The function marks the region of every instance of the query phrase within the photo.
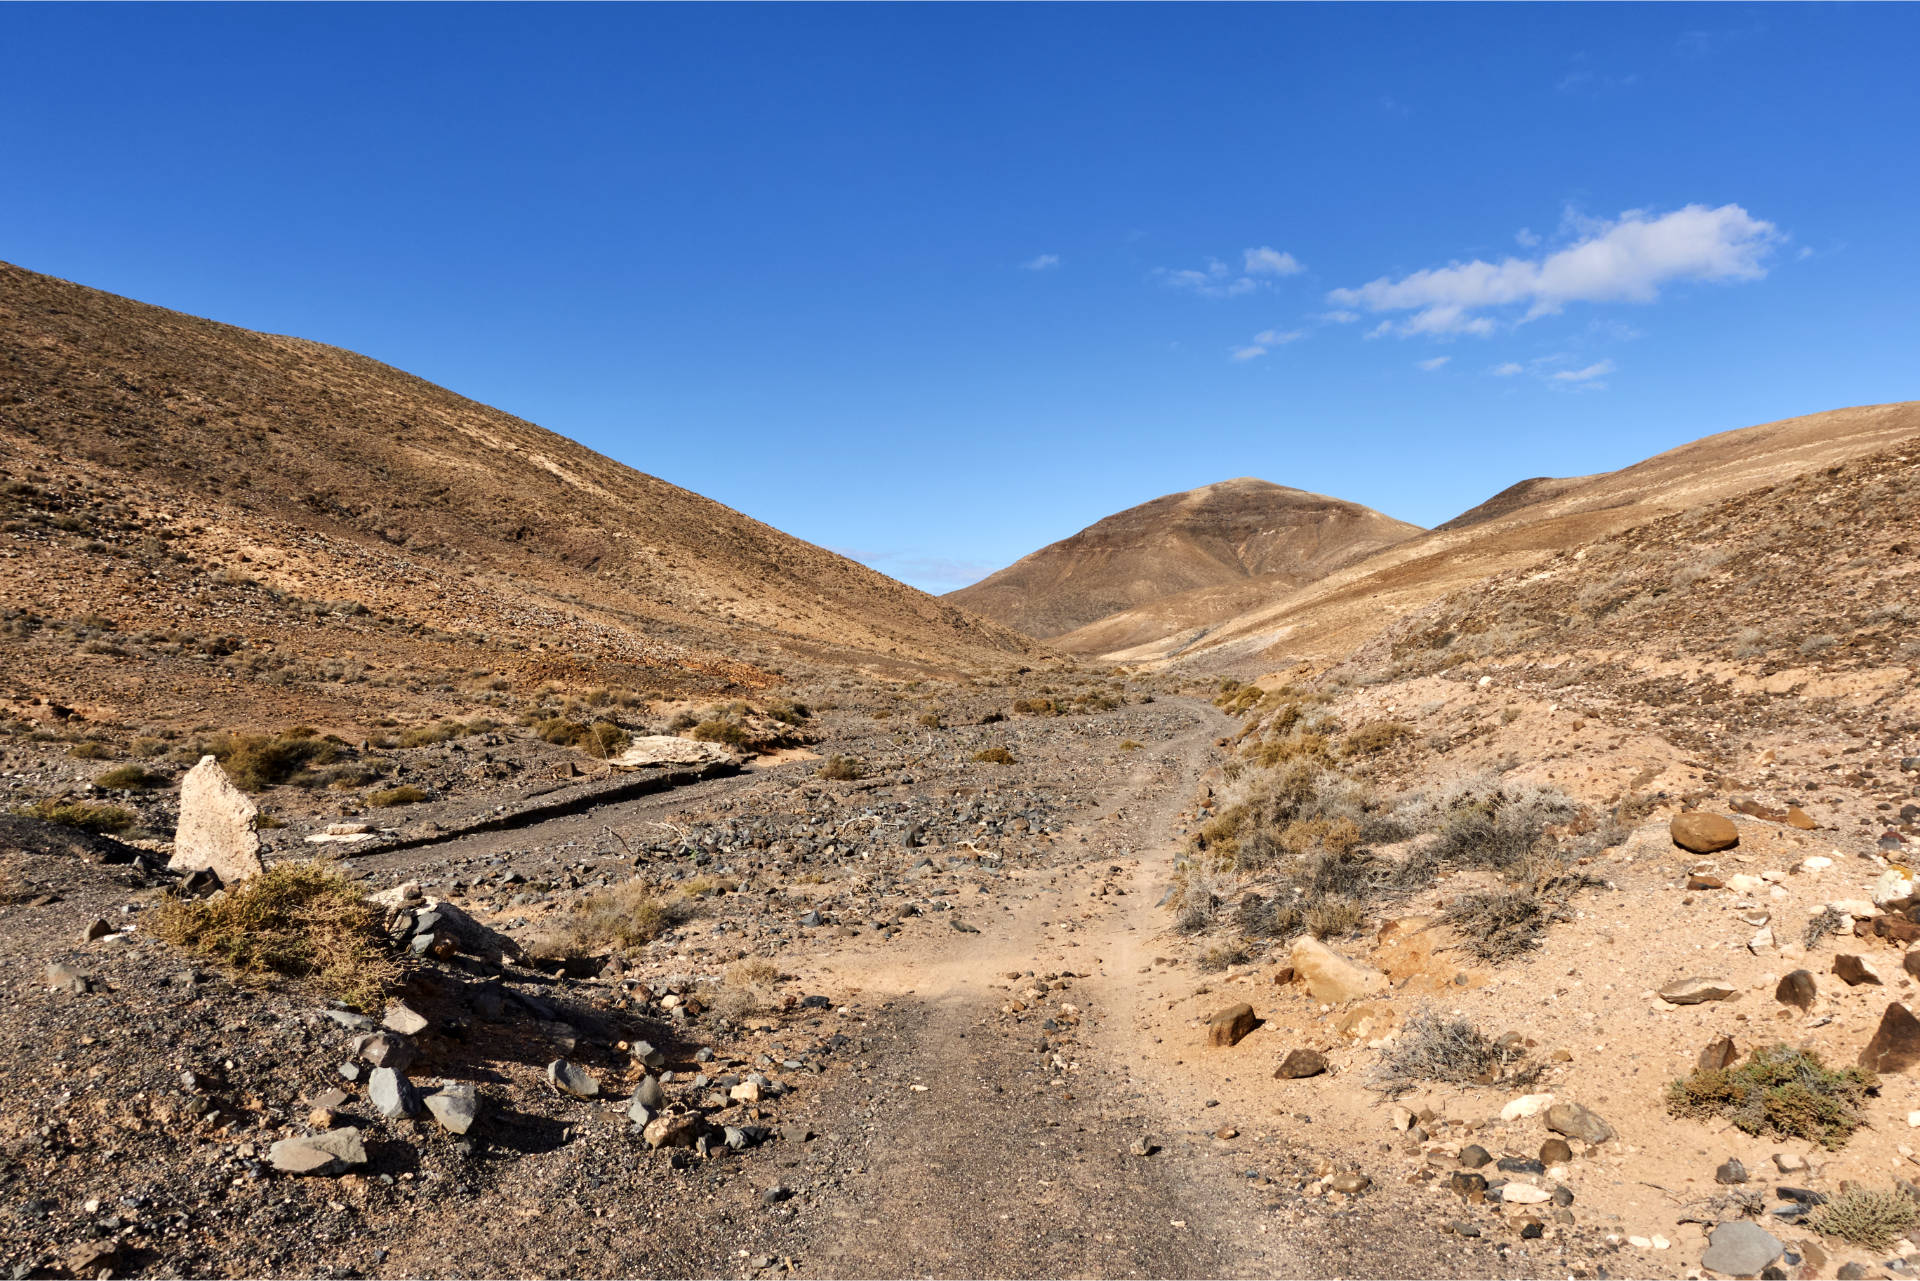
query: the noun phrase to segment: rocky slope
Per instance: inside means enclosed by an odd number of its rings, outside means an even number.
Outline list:
[[[1243,477],[1157,498],[1103,519],[1068,538],[1041,549],[976,584],[949,594],[945,599],[1036,637],[1055,637],[1162,598],[1229,585],[1252,585],[1269,595],[1294,588],[1419,533],[1419,528],[1359,505]]]
[[[1173,659],[1203,670],[1227,669],[1255,675],[1290,659],[1333,660],[1353,650],[1396,618],[1474,582],[1673,513],[1792,479],[1920,435],[1920,405],[1909,403],[1843,409],[1709,436],[1613,473],[1572,480],[1530,480],[1515,486],[1460,517],[1296,589],[1277,592],[1256,581],[1169,597],[1100,621],[1051,642],[1062,650],[1119,661],[1158,662]]]
[[[1014,633],[534,426],[351,352],[217,324],[0,264],[0,599],[13,629],[0,677],[14,689],[116,722],[255,724],[457,710],[469,686],[529,689],[544,683],[697,693],[768,685],[781,665],[952,669],[1011,662],[1031,647]]]

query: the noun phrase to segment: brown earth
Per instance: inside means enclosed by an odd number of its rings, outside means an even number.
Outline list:
[[[1239,478],[1161,497],[1108,517],[944,598],[1036,637],[1053,637],[1175,594],[1254,584],[1269,593],[1290,590],[1419,533],[1419,528],[1359,505],[1250,478]]]

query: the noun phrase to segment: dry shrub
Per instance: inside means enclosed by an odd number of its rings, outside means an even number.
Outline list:
[[[1412,728],[1398,721],[1372,721],[1359,726],[1347,736],[1342,745],[1342,755],[1349,758],[1375,754],[1390,748],[1413,734]]]
[[[247,791],[258,791],[284,783],[304,784],[324,781],[313,773],[314,767],[328,765],[340,759],[342,752],[339,743],[316,736],[312,730],[298,728],[273,736],[223,734],[190,749],[190,755],[213,754],[237,786]]]
[[[1245,946],[1237,942],[1226,942],[1209,948],[1198,957],[1198,968],[1204,972],[1220,972],[1251,960],[1251,954]]]
[[[1361,903],[1345,898],[1326,898],[1315,902],[1304,909],[1302,920],[1307,932],[1319,939],[1342,936],[1353,931],[1365,920],[1366,912]]]
[[[364,1008],[375,1008],[400,970],[387,950],[381,911],[363,899],[357,887],[333,869],[314,862],[282,862],[208,900],[169,898],[157,910],[154,929],[157,936],[194,954],[221,963],[243,978],[283,977],[314,980],[334,995]]]
[[[1371,1077],[1371,1087],[1386,1094],[1400,1094],[1426,1081],[1459,1084],[1525,1084],[1538,1074],[1520,1066],[1525,1055],[1517,1046],[1492,1040],[1466,1020],[1448,1019],[1430,1010],[1422,1010],[1409,1018],[1392,1044],[1383,1051]]]
[[[1854,1130],[1866,1123],[1858,1110],[1867,1093],[1878,1085],[1876,1075],[1859,1067],[1828,1069],[1816,1053],[1781,1045],[1755,1049],[1744,1064],[1726,1069],[1700,1069],[1672,1083],[1668,1092],[1668,1109],[1677,1116],[1723,1117],[1743,1132],[1755,1135],[1764,1133],[1816,1141],[1831,1150],[1843,1146]]]
[[[867,772],[865,764],[857,758],[835,754],[830,756],[816,773],[819,778],[832,781],[853,781],[864,777]]]
[[[17,815],[103,834],[125,833],[138,823],[140,817],[132,811],[121,806],[62,798],[48,798],[16,808]]]
[[[921,727],[933,729],[944,728],[944,723],[940,713],[936,711],[929,711],[922,714],[917,718],[917,722]]]
[[[1550,918],[1548,906],[1531,890],[1470,892],[1453,900],[1438,918],[1461,938],[1461,946],[1481,961],[1498,963],[1523,954],[1539,946]]]
[[[1920,1215],[1920,1208],[1911,1197],[1897,1189],[1882,1190],[1854,1187],[1842,1191],[1815,1210],[1806,1222],[1813,1230],[1824,1235],[1837,1236],[1853,1244],[1875,1251],[1884,1251],[1911,1227]]]
[[[565,915],[529,946],[530,953],[541,958],[583,957],[616,948],[639,948],[696,915],[696,901],[684,893],[657,894],[645,881],[636,879],[616,887],[583,896],[570,905]]]
[[[115,754],[111,747],[107,744],[92,740],[74,743],[69,749],[67,754],[72,758],[84,760],[99,760],[112,758]]]
[[[992,747],[976,753],[972,758],[975,762],[1005,765],[1012,765],[1017,763],[1015,758],[1009,750],[1004,747]]]
[[[165,786],[169,781],[166,775],[149,770],[137,764],[128,764],[106,771],[94,779],[95,786],[112,790],[144,790]]]
[[[368,805],[379,808],[390,808],[424,802],[427,798],[426,793],[415,785],[402,785],[373,792],[366,797]]]

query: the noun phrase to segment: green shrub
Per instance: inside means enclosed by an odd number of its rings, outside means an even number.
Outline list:
[[[307,777],[313,767],[331,764],[341,758],[340,744],[317,737],[312,729],[301,727],[276,736],[242,735],[221,735],[197,748],[216,757],[237,786],[248,791],[259,791],[279,784],[318,781]]]
[[[1668,1109],[1677,1116],[1724,1117],[1740,1130],[1753,1136],[1764,1133],[1819,1142],[1830,1150],[1840,1148],[1865,1121],[1858,1110],[1866,1094],[1877,1086],[1877,1076],[1862,1068],[1828,1069],[1816,1054],[1782,1045],[1756,1049],[1744,1064],[1726,1069],[1700,1069],[1672,1083],[1668,1093]]]
[[[16,808],[15,814],[101,834],[120,834],[132,829],[139,821],[137,813],[120,806],[94,802],[49,798]]]
[[[96,760],[111,759],[115,754],[111,747],[107,744],[92,740],[88,740],[72,744],[67,753],[72,758],[84,760]]]
[[[363,899],[359,888],[335,871],[312,862],[283,862],[207,901],[171,897],[155,913],[155,935],[196,955],[218,961],[242,977],[312,978],[332,993],[365,1009],[375,1009],[399,970],[386,949],[382,913]]]
[[[741,726],[731,721],[719,718],[713,718],[695,724],[687,736],[697,741],[707,741],[718,742],[737,747],[743,746],[748,740],[747,731]]]
[[[1824,1235],[1837,1236],[1851,1243],[1877,1252],[1886,1250],[1913,1225],[1920,1209],[1912,1198],[1898,1190],[1881,1190],[1856,1187],[1842,1191],[1814,1210],[1807,1222],[1813,1230]]]
[[[421,803],[427,799],[427,794],[419,787],[412,785],[402,785],[369,793],[367,800],[368,805],[379,808],[389,808],[412,804]]]

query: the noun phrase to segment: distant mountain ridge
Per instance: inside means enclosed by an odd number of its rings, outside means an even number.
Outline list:
[[[1256,579],[1296,587],[1421,532],[1420,528],[1353,503],[1252,478],[1237,478],[1154,499],[1105,518],[1063,540],[1043,548],[978,583],[947,594],[945,600],[1038,638],[1055,637],[1167,596]]]

